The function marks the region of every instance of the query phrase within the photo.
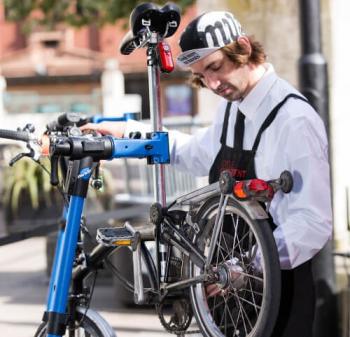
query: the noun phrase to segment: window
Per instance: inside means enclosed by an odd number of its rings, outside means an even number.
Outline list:
[[[164,112],[164,117],[170,117],[193,116],[197,113],[196,109],[195,92],[192,87],[185,83],[186,79],[185,75],[181,73],[174,73],[169,76],[161,78],[160,82],[161,86],[161,107]],[[131,74],[125,74],[125,92],[128,94],[135,93],[141,95],[142,99],[142,105],[141,118],[146,119],[150,118],[149,106],[148,83],[147,74],[143,73],[133,73]]]
[[[193,99],[193,95],[192,88],[185,84],[171,84],[165,87],[165,116],[171,117],[176,116],[190,116],[194,114]]]

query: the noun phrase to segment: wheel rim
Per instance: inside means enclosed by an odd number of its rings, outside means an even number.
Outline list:
[[[84,323],[80,321],[81,322],[76,322],[77,326],[74,330],[74,336],[77,337],[100,337],[102,336],[100,332],[95,329],[92,325]],[[45,323],[37,334],[38,337],[42,337],[46,336],[46,329],[47,327]],[[65,334],[65,336],[68,336],[68,327]]]
[[[211,264],[212,270],[216,271],[218,279],[214,284],[208,285],[198,284],[191,290],[195,292],[196,308],[203,319],[206,330],[213,332],[215,336],[226,337],[250,336],[254,335],[255,327],[259,325],[265,305],[264,294],[266,286],[264,261],[261,261],[261,271],[256,268],[260,243],[254,227],[250,226],[247,216],[239,209],[228,205],[225,211],[224,223],[221,227],[218,242]],[[213,207],[202,217],[214,222],[217,209]],[[204,255],[208,254],[209,240],[205,240]],[[196,277],[202,272],[199,268],[194,266],[193,272]],[[216,288],[212,297],[210,287]],[[227,230],[231,224],[234,231]]]

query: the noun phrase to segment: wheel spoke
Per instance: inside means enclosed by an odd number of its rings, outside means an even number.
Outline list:
[[[223,242],[225,247],[224,250],[226,253],[226,255],[223,255],[223,261],[225,261],[229,258],[233,258],[235,256],[231,256],[231,254],[232,250],[229,248],[229,244],[227,242],[226,237],[224,234],[222,237]],[[222,246],[221,243],[221,239],[220,242],[220,246]]]
[[[229,324],[230,325],[226,324],[226,327],[231,327],[233,326],[235,330],[237,329],[237,325],[235,324],[234,319],[232,316],[231,310],[230,309],[227,303],[227,301],[228,300],[224,299],[225,303],[225,308],[227,311],[230,317],[230,319],[232,323],[232,324],[233,325]],[[227,335],[226,333],[225,335]]]
[[[242,316],[242,321],[245,332],[245,336],[246,335],[248,334],[246,326],[244,316],[243,318],[243,313],[242,306],[240,304],[239,299],[238,301],[235,297],[235,300],[238,305],[239,309],[239,313],[237,317],[237,325],[238,325],[240,317]]]
[[[250,277],[248,277],[248,285],[250,289],[246,291],[248,291],[251,294],[253,302],[254,302],[254,305],[256,312],[257,315],[258,313],[256,309],[256,305],[254,293],[255,293],[253,289],[253,287],[251,281],[252,281]]]
[[[258,281],[263,283],[264,281],[264,279],[255,275],[246,273],[244,272],[240,272],[240,274],[249,278],[251,278]]]
[[[261,308],[261,306],[254,304],[256,303],[251,302],[245,298],[240,296],[237,294],[234,295],[236,296],[242,301],[260,310]]]
[[[251,293],[257,295],[255,296],[259,296],[262,297],[263,295],[263,293],[262,292],[258,292],[258,291],[251,289],[253,290],[242,288],[241,287],[240,291],[244,291],[251,292]]]
[[[246,319],[250,327],[250,331],[253,327],[248,315],[247,314],[240,300],[240,298],[235,291],[234,296],[239,306],[242,313],[242,319],[244,327],[247,336],[248,333],[246,325]],[[245,320],[244,315],[246,318]]]
[[[220,307],[223,303],[224,300],[223,300],[222,296],[216,296],[214,297],[215,301],[214,305],[212,307],[212,314],[214,317],[214,310],[215,310]],[[217,303],[216,302],[217,299],[220,299],[221,297],[222,301]]]
[[[203,233],[209,233],[199,241],[205,243],[204,253],[207,258],[206,268],[211,268],[217,275],[217,279],[213,283],[217,288],[210,286],[207,293],[205,289],[208,285],[204,283],[198,289],[204,289],[193,293],[197,298],[197,307],[198,319],[207,320],[207,334],[211,335],[214,331],[210,331],[213,324],[220,330],[219,337],[245,337],[252,333],[260,322],[266,322],[260,320],[260,315],[267,315],[262,310],[266,296],[265,292],[270,289],[263,286],[266,282],[266,273],[271,271],[264,268],[262,273],[256,267],[257,258],[266,252],[266,242],[265,235],[271,235],[267,232],[268,226],[260,228],[264,221],[250,219],[249,215],[232,199],[228,202],[221,198],[220,202],[215,201],[216,205],[210,206],[205,213],[199,213],[202,218],[210,222],[212,230]],[[275,266],[277,261],[273,255],[272,260]],[[267,310],[275,311],[268,306]],[[196,272],[203,273],[197,268]],[[263,267],[266,260],[262,260]],[[210,298],[205,296],[210,293]],[[267,332],[270,328],[266,325]],[[220,209],[216,207],[220,203]],[[211,256],[211,264],[208,263]]]
[[[230,214],[234,230],[233,235],[232,245],[229,244],[228,239],[229,234],[223,232],[224,227],[222,222],[216,253],[216,265],[220,264],[220,258],[222,262],[233,259],[238,255],[234,252],[238,253],[239,260],[244,270],[248,270],[251,265],[252,258],[256,257],[257,250],[258,248],[256,244],[254,246],[254,235],[245,222],[242,224],[241,218],[237,215]],[[257,276],[241,271],[240,274],[247,278],[247,285],[249,289],[243,289],[248,298],[239,296],[236,292],[230,293],[227,299],[223,297],[225,305],[219,325],[220,327],[224,323],[223,329],[226,337],[227,335],[227,326],[233,324],[235,330],[240,319],[241,319],[246,335],[248,325],[251,331],[253,326],[245,309],[243,304],[251,306],[257,318],[262,307],[256,303],[255,294],[262,296],[261,293],[254,292],[252,284],[252,279],[263,283],[263,279]],[[236,325],[227,303],[230,298],[234,298],[235,302],[238,303],[238,312]],[[216,298],[220,296],[215,296],[214,305],[212,309],[213,318],[216,309],[222,305],[221,301],[216,304]],[[245,249],[241,246],[247,242],[248,245]],[[248,257],[248,262],[247,264],[243,257]],[[241,230],[242,236],[239,238],[239,230]],[[228,323],[228,314],[229,316],[229,321],[233,323]]]

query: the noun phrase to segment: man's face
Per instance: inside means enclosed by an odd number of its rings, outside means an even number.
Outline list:
[[[246,96],[250,89],[250,77],[251,70],[248,64],[238,67],[231,61],[228,58],[221,50],[219,50],[196,62],[190,66],[193,75],[198,77],[206,87],[213,91],[217,95],[221,96],[230,101],[238,100]]]

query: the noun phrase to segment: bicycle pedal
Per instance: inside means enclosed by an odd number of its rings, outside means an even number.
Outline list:
[[[117,227],[113,228],[98,228],[96,238],[97,242],[106,246],[133,246],[134,241],[136,236],[134,232],[125,227]]]

